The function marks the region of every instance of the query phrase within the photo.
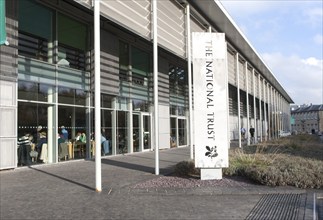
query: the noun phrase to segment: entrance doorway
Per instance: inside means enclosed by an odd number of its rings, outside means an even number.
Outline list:
[[[180,146],[184,146],[187,145],[187,121],[185,117],[171,117],[170,126],[170,146],[171,148]]]
[[[147,113],[133,113],[133,151],[135,152],[149,150],[151,149],[151,116]]]

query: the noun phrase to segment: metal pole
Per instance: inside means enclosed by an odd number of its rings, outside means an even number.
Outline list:
[[[187,32],[187,48],[188,76],[189,96],[189,135],[190,155],[190,159],[194,159],[193,139],[193,119],[192,100],[192,83],[191,58],[191,37],[190,18],[190,6],[188,3],[186,6],[186,20],[187,28],[186,26]]]
[[[159,143],[158,138],[159,140],[158,129],[158,125],[159,127],[158,120],[158,41],[157,36],[158,38],[157,29],[157,0],[153,0],[153,65],[154,85],[154,114],[155,112],[154,119],[154,127],[155,133],[154,137],[155,141],[155,174],[159,176]]]
[[[100,85],[100,0],[94,0],[94,62],[95,76],[94,80],[95,84],[95,153],[96,151],[95,158],[96,183],[96,189],[97,193],[102,191],[101,168],[101,141],[100,143],[101,137],[101,117],[100,94],[100,90],[101,92]]]

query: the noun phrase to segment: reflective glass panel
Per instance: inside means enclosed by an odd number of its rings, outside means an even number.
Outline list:
[[[180,147],[182,145],[186,145],[187,143],[186,128],[186,120],[184,119],[178,119],[178,133],[179,143]]]
[[[138,152],[139,151],[140,137],[140,122],[139,120],[140,118],[139,114],[133,114],[133,150],[134,152]]]
[[[59,87],[58,90],[58,101],[59,103],[70,104],[74,104],[75,89],[64,87]]]
[[[127,125],[128,123],[127,116],[127,112],[123,111],[117,111],[117,154],[127,153],[128,151],[128,139],[127,141],[128,133]]]
[[[30,100],[37,101],[38,99],[38,85],[37,83],[22,81],[18,81],[18,99],[25,100]]]
[[[105,139],[106,139],[107,143],[102,143],[102,150],[104,155],[112,154],[112,113],[114,113],[110,110],[102,110],[101,118],[102,122],[102,134]]]

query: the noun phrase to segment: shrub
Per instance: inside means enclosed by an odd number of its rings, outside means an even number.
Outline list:
[[[257,145],[247,146],[242,149],[238,148],[231,148],[229,152],[229,167],[223,169],[223,175],[232,176],[236,175],[240,176],[244,176],[260,184],[271,186],[294,186],[300,188],[323,188],[323,146],[318,138],[312,135],[302,135],[298,136],[291,136],[263,143]],[[193,161],[182,161],[175,166],[175,175],[182,176],[195,176],[199,175],[199,169],[196,169]]]
[[[258,146],[248,146],[243,149],[230,149],[229,164],[229,168],[224,169],[224,175],[238,175],[245,176],[258,183],[271,186],[283,186],[287,185],[294,186],[301,188],[323,188],[323,163],[322,159],[323,153],[323,146],[319,142],[315,136],[303,135],[300,137],[294,136],[292,137],[284,138],[270,142],[258,144]]]
[[[199,175],[199,169],[195,168],[195,166],[194,161],[182,161],[178,163],[177,163],[174,170],[175,175],[182,176],[194,176]]]

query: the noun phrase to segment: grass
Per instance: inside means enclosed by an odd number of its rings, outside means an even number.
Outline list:
[[[248,146],[241,149],[230,149],[229,158],[229,167],[224,169],[224,175],[233,176],[235,175],[248,177],[250,179],[263,185],[276,186],[283,186],[288,185],[303,188],[323,188],[323,145],[318,136],[312,135],[299,135],[286,137],[276,140],[266,142],[256,145]]]
[[[223,175],[228,176],[242,176],[261,184],[271,186],[294,186],[300,188],[323,188],[323,144],[319,137],[315,135],[296,135],[265,142],[255,145],[247,146],[242,149],[238,148],[231,148],[229,152],[229,167],[223,169]],[[193,177],[199,176],[199,170],[194,165],[194,161],[182,161],[175,166],[175,175]]]

